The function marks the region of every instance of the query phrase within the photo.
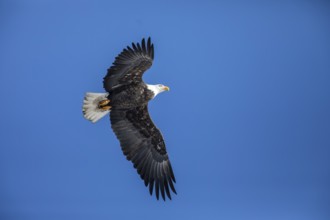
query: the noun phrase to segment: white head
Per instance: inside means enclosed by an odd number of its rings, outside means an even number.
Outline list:
[[[160,93],[165,91],[169,91],[169,87],[162,85],[163,84],[151,85],[147,84],[147,88],[152,91],[153,91],[154,95],[155,93],[154,97],[155,97]]]

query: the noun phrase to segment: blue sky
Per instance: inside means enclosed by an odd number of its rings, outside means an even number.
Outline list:
[[[5,0],[0,2],[0,91],[1,97],[0,120],[0,219],[159,219],[237,219],[324,220],[330,218],[330,39],[330,4],[326,1],[213,1],[79,1],[29,1]],[[106,118],[94,125],[82,117],[82,101],[85,91],[102,92],[102,79],[115,56],[127,45],[150,35],[155,45],[155,62],[143,79],[149,83],[161,83],[169,86],[171,91],[160,95],[150,103],[150,114],[164,135],[176,178],[178,195],[171,201],[159,201],[151,197],[130,163],[125,158]]]

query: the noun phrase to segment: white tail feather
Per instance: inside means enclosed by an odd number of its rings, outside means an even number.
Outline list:
[[[108,93],[93,93],[87,92],[89,93],[86,93],[83,104],[83,114],[86,119],[94,123],[101,119],[103,117],[111,111],[109,110],[103,110],[98,107],[100,101],[105,100],[107,99]]]

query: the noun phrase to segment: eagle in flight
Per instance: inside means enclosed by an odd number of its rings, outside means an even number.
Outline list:
[[[143,38],[141,43],[132,43],[132,47],[128,46],[116,57],[114,63],[108,70],[103,82],[103,86],[107,93],[86,93],[83,104],[83,114],[86,119],[94,123],[110,112],[111,126],[120,143],[123,152],[127,159],[131,161],[142,179],[146,187],[149,187],[149,191],[152,196],[154,190],[158,201],[159,197],[159,191],[164,201],[166,196],[171,199],[171,191],[176,194],[176,191],[174,186],[175,178],[162,135],[151,119],[148,110],[148,102],[164,91],[169,91],[169,87],[160,84],[154,85],[150,85],[143,82],[142,77],[145,71],[151,67],[154,56],[154,47],[149,36],[147,42]]]

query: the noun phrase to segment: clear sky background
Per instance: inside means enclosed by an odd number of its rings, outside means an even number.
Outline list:
[[[0,5],[0,192],[0,216],[1,220],[22,219],[44,220],[61,219],[155,219],[296,220],[330,220],[330,2],[325,0],[287,1],[164,1],[71,1],[1,0]],[[103,92],[102,79],[117,54],[127,45],[148,36],[152,37],[155,47],[155,62],[143,79],[149,83],[161,83],[169,86],[171,91],[160,95],[150,103],[150,111],[153,119],[164,135],[176,177],[178,195],[171,201],[158,201],[150,195],[130,163],[126,160],[110,127],[108,116],[94,125],[82,117],[82,100],[86,91]]]

